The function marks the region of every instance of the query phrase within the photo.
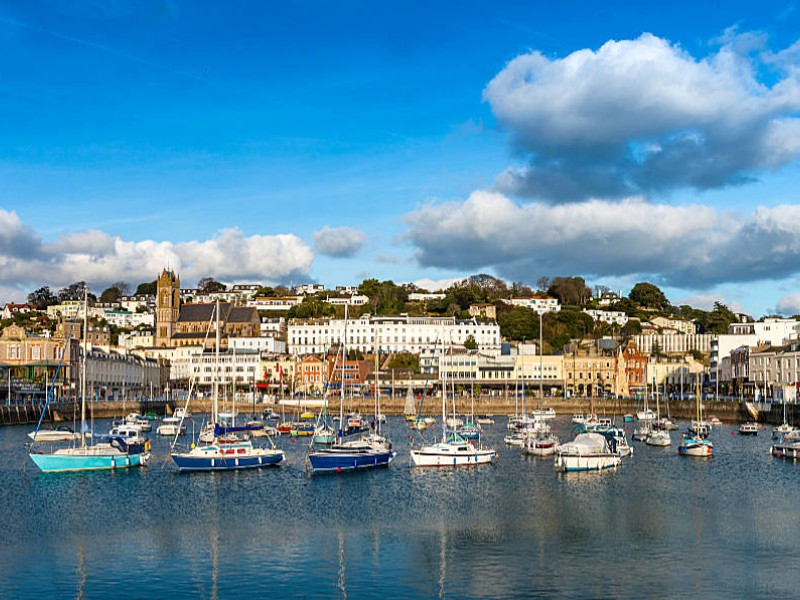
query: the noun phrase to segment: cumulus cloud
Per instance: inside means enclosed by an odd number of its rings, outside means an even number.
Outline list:
[[[800,293],[795,293],[783,297],[778,300],[776,307],[777,311],[781,314],[788,315],[795,315],[800,314]]]
[[[681,299],[673,304],[679,306],[686,305],[703,310],[709,311],[713,310],[716,302],[723,304],[735,313],[747,313],[747,311],[739,302],[727,299],[723,294],[707,293],[709,294],[697,294]]]
[[[134,282],[151,281],[167,264],[178,272],[185,281],[195,281],[207,275],[224,281],[285,281],[308,276],[314,256],[313,251],[296,235],[246,235],[237,228],[221,230],[212,239],[177,243],[151,240],[127,241],[100,231],[76,232],[51,242],[43,242],[33,230],[23,224],[16,213],[0,209],[0,288],[12,299],[23,299],[27,293],[43,285],[56,289],[80,280],[86,280],[94,290],[99,290],[111,283],[122,280]]]
[[[512,280],[530,281],[542,275],[581,274],[598,277],[642,276],[662,284],[704,290],[721,282],[738,282],[787,277],[800,272],[800,205],[787,205],[770,208],[759,207],[752,214],[743,216],[700,205],[675,206],[648,203],[638,196],[619,201],[596,200],[556,205],[541,203],[519,205],[500,193],[477,191],[464,201],[424,205],[405,217],[409,228],[407,239],[415,246],[417,261],[424,266],[456,269],[469,272],[489,268]]]
[[[758,51],[766,40],[762,35],[736,33],[730,29],[717,41],[722,44],[716,53],[698,60],[676,45],[648,33],[634,40],[609,41],[596,51],[581,49],[563,58],[551,59],[536,51],[515,58],[485,87],[484,96],[501,125],[509,131],[515,151],[526,158],[527,165],[507,170],[497,178],[500,191],[552,201],[579,201],[591,197],[618,198],[687,186],[700,190],[751,182],[762,170],[782,167],[800,154],[800,68],[800,53],[795,46],[775,54]],[[760,82],[756,73],[772,70],[770,84]]]
[[[446,289],[463,280],[465,278],[445,278],[437,280],[433,280],[429,278],[425,278],[411,282],[420,289],[430,292],[438,292]]]
[[[321,229],[313,233],[314,245],[315,249],[318,253],[337,258],[345,258],[355,256],[361,249],[365,240],[365,236],[363,232],[349,227],[330,227],[326,225]]]

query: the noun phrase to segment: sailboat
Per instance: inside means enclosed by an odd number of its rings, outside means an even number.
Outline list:
[[[542,337],[541,312],[540,315],[540,338],[539,349],[540,361],[539,384],[539,408],[533,412],[534,417],[538,420],[540,424],[534,436],[528,436],[523,444],[523,453],[530,454],[536,456],[546,456],[554,454],[557,450],[560,442],[559,438],[553,434],[551,426],[546,424],[544,420],[555,418],[555,411],[551,407],[548,409],[543,409],[543,352]]]
[[[404,412],[406,421],[414,423],[417,419],[417,411],[415,405],[412,387],[409,385],[406,395],[405,399]]]
[[[652,427],[644,441],[649,446],[667,447],[671,445],[671,438],[668,430],[657,428],[659,427]],[[657,390],[655,391],[656,399],[656,416],[658,420],[656,423],[660,422],[660,415],[659,396]]]
[[[340,420],[336,440],[329,448],[319,448],[310,447],[308,455],[308,459],[312,473],[340,472],[387,466],[396,457],[396,452],[371,443],[367,439],[360,438],[356,440],[344,441],[344,395],[345,391],[344,358],[342,364],[342,383],[340,389]],[[347,306],[345,306],[345,321],[342,342],[342,356],[346,358],[347,324]]]
[[[477,447],[454,431],[449,431],[447,425],[446,407],[447,389],[445,382],[442,382],[442,437],[441,442],[418,449],[411,448],[410,452],[411,458],[415,466],[426,467],[434,466],[438,467],[461,466],[495,463],[498,459],[498,454],[494,449]]]
[[[319,419],[315,427],[312,439],[312,444],[317,447],[329,446],[335,442],[336,436],[335,430],[329,425],[327,412],[328,400],[328,394],[330,381],[325,381],[323,388],[323,404]],[[337,352],[332,369],[332,373],[335,372],[336,366],[339,356],[339,350]],[[323,372],[326,377],[327,365]],[[326,366],[327,364],[327,356],[326,358]]]
[[[705,438],[698,429],[689,429],[682,437],[678,450],[679,455],[702,457],[710,457],[714,455],[715,449],[712,442]],[[696,422],[693,422],[693,428],[696,423],[698,427],[702,424],[699,376],[696,388]]]
[[[219,363],[220,333],[219,300],[215,306],[216,327],[215,366],[211,423],[214,439],[209,445],[195,445],[187,452],[176,452],[173,444],[171,457],[180,471],[214,471],[247,469],[276,465],[286,458],[284,452],[274,447],[270,438],[271,447],[254,447],[251,441],[237,437],[235,427],[221,424],[219,408]]]
[[[97,470],[104,470],[142,466],[146,464],[150,457],[150,443],[148,439],[141,443],[129,444],[122,438],[109,436],[106,442],[87,444],[87,435],[80,435],[80,446],[59,449],[51,453],[30,453],[30,457],[42,472],[67,472]],[[84,288],[83,325],[83,338],[81,364],[81,432],[87,431],[86,422],[86,370],[88,319],[88,288]]]
[[[637,418],[641,423],[639,427],[635,428],[632,435],[632,439],[636,441],[646,441],[654,429],[653,424],[657,416],[648,406],[648,390],[649,386],[647,368],[647,364],[645,364],[644,377],[645,388],[644,395],[644,410],[637,412]]]

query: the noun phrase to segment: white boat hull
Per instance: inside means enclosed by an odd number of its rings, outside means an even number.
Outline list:
[[[566,472],[581,471],[590,471],[616,467],[620,464],[622,458],[617,454],[604,454],[586,455],[574,455],[558,454],[555,459],[555,469]]]
[[[411,450],[411,457],[415,466],[422,467],[444,467],[469,466],[495,463],[498,458],[497,452],[489,449],[483,450],[477,449],[468,444],[452,448],[450,444],[438,444],[434,446],[426,447],[416,450]]]

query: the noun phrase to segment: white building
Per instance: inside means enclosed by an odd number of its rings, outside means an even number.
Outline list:
[[[648,355],[652,353],[653,348],[657,345],[660,352],[671,354],[683,354],[695,351],[706,353],[710,352],[712,338],[716,337],[712,334],[670,335],[658,334],[660,335],[639,334],[634,336],[634,340],[638,349],[644,354]]]
[[[463,345],[470,337],[474,338],[479,350],[485,351],[497,349],[500,345],[500,327],[494,323],[479,323],[475,320],[459,321],[452,317],[414,317],[406,315],[395,317],[372,316],[366,315],[359,318],[346,321],[341,319],[327,319],[289,322],[287,335],[290,353],[295,355],[320,354],[343,341],[346,322],[347,332],[346,345],[348,349],[358,349],[365,353],[372,352],[376,347],[381,352],[407,352],[420,355],[420,364],[423,369],[433,367],[444,349]]]
[[[611,311],[592,309],[583,309],[583,312],[591,316],[594,321],[601,321],[610,324],[614,324],[622,327],[628,322],[629,318],[627,314],[621,311]]]
[[[169,364],[164,362],[135,355],[115,350],[106,350],[94,346],[87,354],[86,365],[86,375],[88,395],[99,398],[118,398],[123,396],[140,395],[148,395],[151,390],[155,393],[161,390],[162,382],[167,380],[168,376],[166,372],[162,374],[162,369],[169,371]]]
[[[118,345],[129,351],[139,348],[146,348],[154,346],[154,329],[141,329],[139,330],[135,330],[129,333],[121,332],[119,335]]]
[[[285,332],[286,324],[284,317],[273,318],[265,317],[260,318],[260,325],[259,332],[261,336],[276,337],[280,337]]]
[[[155,314],[144,312],[132,312],[124,310],[106,310],[102,313],[102,317],[111,325],[122,328],[133,329],[140,326],[155,327]]]
[[[365,305],[369,303],[369,297],[364,295],[359,295],[355,295],[338,298],[327,297],[324,301],[332,305],[337,305],[360,306]]]
[[[303,300],[303,296],[285,296],[281,297],[258,297],[251,300],[247,303],[247,306],[253,307],[258,310],[287,311],[293,307],[301,304]]]
[[[800,322],[793,319],[788,319],[771,317],[759,322],[734,323],[729,325],[728,333],[734,335],[754,335],[757,341],[755,345],[762,344],[768,344],[774,346],[780,346],[798,339],[800,332]]]
[[[445,293],[414,292],[409,294],[409,301],[413,302],[439,300],[445,298]]]
[[[230,337],[228,347],[234,349],[238,352],[242,351],[251,352],[266,352],[272,354],[286,354],[286,341],[279,340],[274,337]]]
[[[321,284],[302,284],[294,288],[295,293],[302,295],[314,295],[325,291],[325,286]]]
[[[134,296],[122,296],[119,301],[120,308],[131,312],[135,312],[152,308],[155,304],[155,296],[143,295],[138,295]]]
[[[561,309],[559,302],[556,298],[546,297],[534,297],[530,298],[513,298],[502,301],[513,306],[520,306],[529,308],[538,313],[557,312]]]

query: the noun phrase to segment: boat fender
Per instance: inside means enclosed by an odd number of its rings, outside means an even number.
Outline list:
[[[149,439],[145,441],[145,445],[144,446],[145,452],[150,452],[151,450],[151,443]]]

